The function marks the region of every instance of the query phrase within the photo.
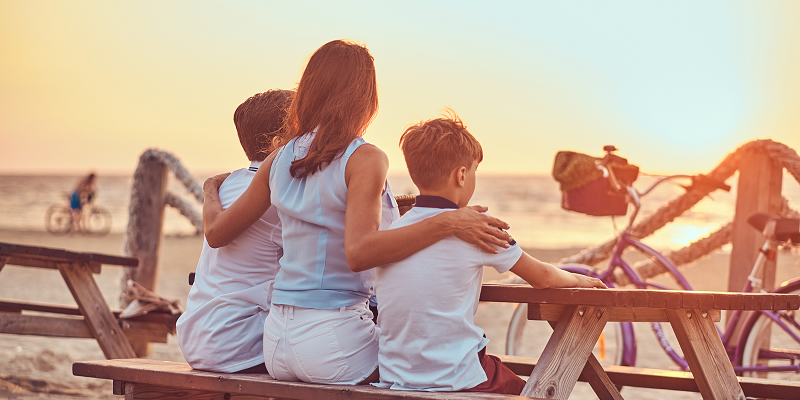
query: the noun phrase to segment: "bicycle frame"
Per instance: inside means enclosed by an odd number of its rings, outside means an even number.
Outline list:
[[[629,203],[635,207],[628,220],[627,226],[619,236],[606,270],[591,274],[600,279],[610,287],[614,286],[614,271],[620,267],[634,286],[639,289],[655,288],[665,290],[670,290],[664,286],[644,281],[636,272],[621,256],[627,248],[632,247],[641,253],[656,260],[670,272],[680,285],[688,290],[693,290],[690,284],[674,265],[660,253],[632,237],[631,232],[634,221],[641,207],[640,198],[650,192],[662,182],[675,178],[692,178],[686,175],[674,175],[661,178],[641,193],[631,186],[620,184],[612,169],[606,167],[602,161],[597,166],[619,192],[626,192]],[[731,345],[735,329],[744,315],[744,310],[734,310],[730,317],[724,331],[717,329],[737,372],[750,371],[800,371],[800,365],[742,367],[738,349],[745,345],[746,337],[739,335],[736,345]],[[770,237],[772,226],[766,227],[763,233],[768,239],[764,244],[741,292],[750,293],[762,283],[757,277],[770,254],[774,254],[777,248],[777,242]],[[652,328],[661,346],[669,357],[684,370],[688,370],[688,364],[670,345],[659,323],[652,323]],[[636,349],[632,323],[623,324],[623,334],[633,339],[625,342],[631,345],[624,349],[623,357],[627,365],[634,365]],[[790,330],[781,317],[781,312],[764,310],[760,312],[766,315],[795,340],[800,344],[800,337]],[[777,358],[782,358],[780,353],[765,352],[764,355],[773,355]],[[792,325],[799,329],[797,322],[791,321]]]
[[[691,290],[691,286],[673,264],[657,251],[633,238],[630,234],[629,228],[619,235],[615,249],[610,259],[608,268],[595,276],[608,285],[612,283],[614,271],[618,268],[622,269],[636,288],[641,289],[654,288],[664,290],[670,290],[661,285],[644,281],[622,257],[623,252],[629,247],[633,247],[642,253],[657,260],[668,269],[679,281],[682,286]],[[684,369],[688,369],[688,363],[671,347],[659,323],[652,323],[653,330],[662,348],[673,361]],[[633,348],[633,354],[629,354],[629,348],[625,349],[623,357],[628,365],[634,365],[635,355],[634,339],[625,342],[630,343]],[[623,334],[634,336],[632,323],[624,323],[623,328]]]

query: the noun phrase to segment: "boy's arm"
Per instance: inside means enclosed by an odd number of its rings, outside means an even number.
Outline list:
[[[538,289],[560,287],[604,288],[608,287],[599,279],[573,273],[557,268],[550,264],[542,262],[532,257],[523,251],[520,258],[510,270],[512,272],[524,280],[533,287]]]

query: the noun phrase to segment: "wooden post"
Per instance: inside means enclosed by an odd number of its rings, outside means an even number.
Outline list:
[[[129,229],[128,234],[133,236],[134,246],[134,251],[128,255],[137,257],[141,260],[137,269],[126,269],[125,275],[149,290],[156,291],[158,272],[158,259],[162,232],[168,168],[160,161],[151,158],[149,159],[141,160],[134,177],[134,190],[138,191],[131,199],[131,223],[137,225]],[[138,357],[147,357],[151,352],[151,346],[146,343],[131,343]],[[128,304],[122,304],[123,308]]]
[[[782,166],[765,154],[760,152],[752,152],[743,156],[739,168],[739,178],[737,190],[736,209],[733,223],[732,246],[729,271],[728,292],[738,292],[742,290],[754,265],[761,247],[765,241],[762,235],[750,226],[747,222],[747,218],[754,212],[765,212],[775,214],[779,212],[782,199],[781,195],[782,183]],[[768,291],[775,287],[775,260],[767,262],[760,277],[763,289]],[[738,331],[746,318],[742,318],[730,340],[738,340]],[[727,313],[726,320],[730,317],[731,313]]]

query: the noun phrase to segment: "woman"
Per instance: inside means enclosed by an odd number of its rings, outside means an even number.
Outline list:
[[[205,183],[204,228],[207,241],[213,247],[224,246],[250,225],[272,204],[277,208],[283,227],[284,254],[274,287],[271,312],[264,326],[264,353],[267,370],[275,379],[336,384],[354,384],[377,380],[377,359],[378,333],[366,304],[371,290],[371,268],[401,259],[452,234],[489,252],[496,252],[494,245],[506,247],[510,237],[499,228],[508,228],[504,222],[471,209],[459,209],[401,229],[382,230],[398,217],[397,206],[387,183],[388,159],[382,151],[361,138],[378,109],[377,89],[373,59],[366,47],[338,40],[323,45],[309,59],[287,117],[288,143],[267,158],[248,189],[231,207],[223,211],[217,195],[217,188],[223,177],[211,179]]]

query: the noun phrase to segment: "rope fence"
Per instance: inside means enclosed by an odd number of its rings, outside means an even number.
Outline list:
[[[137,240],[141,223],[140,211],[144,206],[145,197],[143,193],[145,171],[143,165],[151,161],[162,163],[201,205],[203,201],[202,188],[174,154],[150,148],[141,155],[133,180],[129,210],[130,215],[124,243],[125,253],[129,255],[137,254],[142,240]],[[742,167],[742,159],[755,152],[766,155],[780,164],[800,184],[800,157],[795,150],[781,143],[767,139],[748,142],[731,152],[713,169],[706,176],[723,183]],[[717,188],[709,185],[694,185],[681,195],[671,200],[633,226],[632,235],[641,239],[649,236],[687,211]],[[665,257],[676,266],[681,266],[695,261],[731,242],[733,223],[728,222],[714,232],[681,249],[664,253]],[[558,263],[577,263],[594,266],[610,258],[617,239],[613,238],[598,245],[585,249],[574,255],[563,259]],[[164,204],[173,207],[190,221],[198,232],[202,232],[202,217],[192,204],[175,194],[168,191],[164,195]],[[644,260],[633,265],[637,273],[644,279],[652,278],[665,272],[659,265],[651,260]],[[779,214],[783,217],[798,218],[800,213],[790,207],[788,200],[783,197]],[[414,196],[397,196],[400,207],[411,207],[414,202]],[[629,283],[623,272],[617,270],[616,279],[622,285]],[[121,283],[124,287],[130,276],[130,269],[126,269]],[[522,280],[512,278],[513,282]]]

